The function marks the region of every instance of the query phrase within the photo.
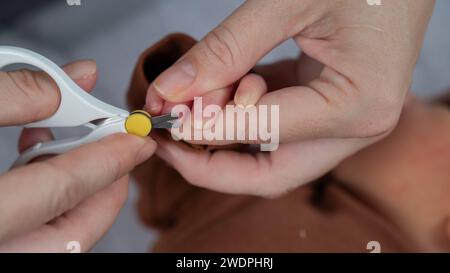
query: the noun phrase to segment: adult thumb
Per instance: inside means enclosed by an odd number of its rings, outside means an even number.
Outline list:
[[[24,69],[11,72],[0,72],[0,126],[17,125],[41,120],[50,116],[57,110],[60,100],[60,95],[59,90],[55,82],[51,79],[49,75],[42,71],[33,71]],[[71,63],[62,68],[80,87],[88,91],[92,89],[95,83],[97,72],[96,63],[90,59]]]
[[[290,20],[288,18],[293,12],[289,10],[291,1],[266,1],[252,0],[246,2],[200,41],[177,62],[154,80],[153,85],[160,96],[166,100],[174,102],[181,102],[188,101],[207,92],[223,88],[233,83],[247,73],[262,57],[279,44],[293,35],[295,31],[291,33],[282,30],[289,29]],[[304,8],[301,4],[298,8]]]

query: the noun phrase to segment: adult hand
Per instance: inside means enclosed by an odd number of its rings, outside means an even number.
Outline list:
[[[283,1],[250,1],[245,3],[194,47],[174,65],[159,76],[149,88],[146,109],[153,113],[160,112],[166,102],[186,102],[194,97],[226,89],[242,77],[266,54],[283,41],[292,38],[303,52],[321,65],[320,71],[311,79],[277,89],[272,89],[258,100],[258,105],[280,105],[280,149],[268,155],[232,154],[228,151],[211,154],[200,164],[189,164],[200,152],[194,152],[187,157],[184,149],[172,150],[165,155],[190,182],[219,191],[268,195],[276,195],[313,179],[330,170],[346,157],[387,135],[395,127],[410,85],[413,71],[434,2],[418,0],[383,1],[381,6],[370,6],[367,1],[344,0],[340,1],[287,0]],[[265,87],[258,82],[254,84],[247,84],[247,89],[260,90]],[[244,105],[251,98],[242,95],[234,100]],[[238,171],[245,165],[250,171]]]
[[[315,140],[303,140],[280,144],[277,150],[270,152],[245,152],[226,149],[206,150],[199,150],[180,142],[174,141],[159,135],[154,135],[155,139],[159,144],[156,153],[182,174],[185,179],[194,185],[232,194],[249,194],[270,197],[276,197],[302,184],[317,178],[338,164],[344,157],[355,152],[361,148],[382,138],[384,135],[372,138],[327,138]],[[258,74],[249,74],[240,82],[235,94],[234,101],[235,103],[244,92],[251,99],[247,101],[249,105],[255,104],[267,93],[261,91],[304,82],[320,73],[321,65],[303,54],[300,60],[285,60],[268,66],[260,66],[255,69]],[[255,89],[246,89],[245,86],[258,85],[259,83],[262,87],[260,91],[251,91]],[[213,98],[208,93],[207,97],[209,101],[224,99],[224,95],[218,95]],[[213,145],[222,145],[228,142],[214,141]],[[194,141],[193,144],[207,144],[207,141]],[[262,83],[262,76],[266,79],[267,87]]]
[[[66,252],[77,246],[68,244],[73,241],[79,242],[80,251],[87,251],[108,229],[114,221],[126,199],[128,190],[128,173],[138,164],[150,157],[156,148],[156,143],[149,138],[142,138],[125,134],[117,134],[79,148],[65,154],[50,158],[38,160],[32,164],[11,170],[0,176],[0,252]],[[56,85],[45,73],[21,70],[13,72],[0,72],[0,125],[4,126],[28,123],[46,118],[56,111],[59,104],[59,92]],[[97,77],[95,62],[90,61],[80,61],[68,65],[63,68],[79,86],[86,90],[92,90]],[[36,143],[52,140],[51,132],[46,129],[24,129],[19,142],[19,150],[22,151]]]
[[[228,87],[242,77],[266,54],[283,41],[292,38],[304,53],[323,64],[324,68],[318,77],[300,86],[291,86],[269,93],[261,99],[260,104],[280,104],[280,137],[283,142],[311,138],[334,137],[369,137],[382,134],[392,129],[398,119],[405,96],[409,89],[414,68],[434,1],[413,0],[383,1],[381,6],[371,6],[365,1],[345,0],[341,1],[327,0],[322,1],[306,0],[263,1],[250,0],[245,3],[194,47],[174,65],[159,76],[149,88],[147,100],[147,110],[154,113],[161,109],[164,100],[171,102],[184,102],[213,91]]]

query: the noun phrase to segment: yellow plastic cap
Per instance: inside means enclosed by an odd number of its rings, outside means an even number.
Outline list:
[[[133,111],[128,117],[125,123],[125,128],[127,132],[128,133],[139,136],[143,137],[149,135],[152,129],[151,116],[147,112],[140,110],[136,110],[138,111]]]

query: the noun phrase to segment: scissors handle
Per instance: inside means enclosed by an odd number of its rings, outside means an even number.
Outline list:
[[[79,87],[63,70],[50,60],[41,55],[29,50],[21,48],[8,46],[0,46],[0,69],[7,65],[18,63],[32,65],[46,72],[56,83],[59,88],[61,95],[60,103],[56,112],[50,117],[44,120],[24,125],[27,127],[69,127],[82,125],[97,119],[108,118],[116,116],[127,117],[129,113],[126,111],[103,102],[90,95]]]
[[[106,136],[116,133],[126,133],[125,126],[125,119],[118,117],[108,119],[104,120],[101,124],[97,125],[89,134],[79,138],[69,138],[60,140],[56,140],[45,143],[38,143],[28,149],[20,155],[10,168],[20,167],[37,158],[44,155],[56,155],[65,153],[82,145],[97,141]]]

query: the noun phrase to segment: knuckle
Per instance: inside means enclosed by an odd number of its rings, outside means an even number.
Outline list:
[[[357,128],[354,129],[358,130],[355,132],[358,137],[373,137],[382,135],[392,130],[396,125],[399,119],[401,110],[401,103],[391,99],[385,97],[381,98],[373,99],[372,101],[365,104],[366,105],[365,109],[360,109],[366,114],[360,115]]]
[[[216,28],[207,35],[204,40],[207,54],[211,59],[213,61],[218,61],[225,66],[230,67],[234,66],[235,60],[239,57],[238,55],[240,51],[237,41],[234,37],[235,37],[231,30],[225,26],[221,25]]]

